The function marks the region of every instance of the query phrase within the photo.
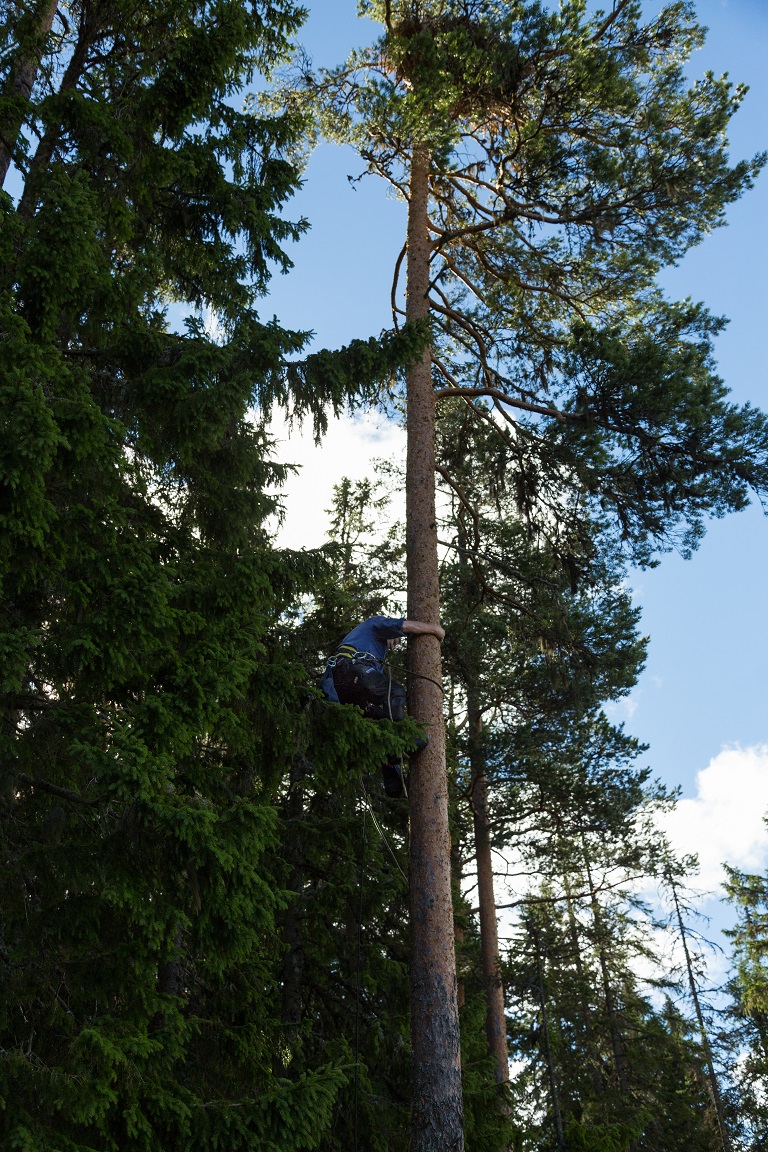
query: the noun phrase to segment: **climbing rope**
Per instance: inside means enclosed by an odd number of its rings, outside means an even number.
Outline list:
[[[392,677],[390,664],[384,663],[387,669],[388,679],[388,685],[387,704],[390,721],[394,723],[392,712],[391,703]],[[405,774],[402,753],[399,758],[400,777],[405,797],[408,800],[408,792],[405,779]]]
[[[355,1044],[354,1079],[353,1140],[354,1152],[358,1151],[358,1080],[359,1046],[360,992],[362,936],[363,898],[366,839],[366,819],[367,807],[363,808],[362,846],[361,853],[361,865],[359,889],[359,906],[357,930],[357,966],[356,989]]]
[[[406,885],[408,885],[408,877],[402,868],[394,850],[379,822],[371,803],[366,784],[361,776],[361,781],[363,788],[364,801],[373,823],[382,842],[387,849]]]
[[[445,690],[442,684],[432,677],[411,671],[410,670],[409,675],[410,678],[416,678],[428,681],[433,684],[439,689],[443,696],[445,696]]]

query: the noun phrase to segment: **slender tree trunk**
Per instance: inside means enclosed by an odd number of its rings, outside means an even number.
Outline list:
[[[725,1120],[722,1100],[707,1031],[694,974],[692,961],[687,941],[687,935],[679,903],[676,884],[671,872],[667,872],[666,879],[673,898],[675,913],[685,958],[689,987],[695,1010],[708,1072],[709,1089],[716,1116],[723,1152],[731,1152],[731,1143]]]
[[[461,954],[460,949],[465,939],[465,931],[462,918],[467,914],[467,908],[461,894],[462,874],[462,863],[459,843],[454,841],[451,846],[452,899],[454,911],[454,943],[457,960],[457,1002],[459,1010],[463,1008],[465,1003],[465,983],[461,966],[459,959]]]
[[[462,1152],[464,1147],[459,1028],[450,867],[450,847],[440,651],[437,639],[426,634],[409,640],[409,709],[414,718],[428,727],[429,745],[413,761],[410,789],[411,838],[410,848],[412,1097],[412,1152]],[[435,498],[435,405],[431,373],[431,355],[428,348],[407,376],[407,451],[406,518],[408,576],[408,617],[434,624],[440,619]],[[426,147],[415,147],[412,160],[408,227],[407,320],[412,323],[428,316],[430,238],[428,225],[429,155]]]
[[[569,923],[569,929],[579,990],[579,999],[582,1015],[579,1025],[580,1029],[580,1039],[585,1059],[588,1065],[593,1090],[597,1095],[604,1090],[598,1064],[594,1057],[593,1025],[592,1014],[585,990],[586,986],[584,967],[582,960],[578,927],[569,879],[564,874],[563,881],[566,897],[566,904]]]
[[[11,95],[19,101],[20,107],[0,129],[0,188],[3,185],[17,146],[19,133],[23,123],[37,76],[41,58],[58,8],[58,0],[42,0],[34,17],[34,47],[21,55],[15,66],[9,86]]]
[[[25,221],[31,219],[36,208],[41,175],[49,169],[56,149],[61,139],[63,126],[60,120],[48,124],[31,161],[17,210],[20,220]],[[93,31],[89,17],[91,12],[87,9],[79,22],[78,37],[58,89],[59,94],[74,91],[84,71]]]
[[[565,1152],[565,1142],[560,1107],[558,1086],[550,1035],[546,1002],[546,991],[544,979],[543,961],[541,953],[540,936],[537,928],[531,927],[531,933],[535,947],[537,987],[540,1008],[542,1044],[544,1057],[547,1065],[552,1107],[553,1118],[558,1152]]]
[[[470,736],[470,761],[472,784],[471,802],[473,815],[478,888],[482,962],[486,999],[486,1030],[489,1047],[494,1059],[496,1081],[500,1086],[509,1082],[509,1072],[506,1017],[504,1007],[504,992],[499,953],[497,918],[494,889],[485,759],[482,743],[482,718],[476,702],[470,699],[468,705]]]
[[[618,1083],[619,1091],[625,1095],[628,1091],[628,1073],[627,1058],[607,958],[605,947],[606,932],[603,922],[601,909],[595,893],[589,857],[586,842],[582,835],[582,847],[587,878],[591,895],[590,900],[594,924],[598,959],[601,971],[606,1011]]]

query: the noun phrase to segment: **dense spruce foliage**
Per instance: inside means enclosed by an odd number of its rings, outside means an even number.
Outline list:
[[[304,716],[315,689],[286,639],[282,615],[314,580],[316,563],[274,553],[265,526],[281,476],[253,404],[288,396],[283,362],[302,348],[305,337],[260,319],[256,308],[272,267],[287,266],[280,244],[304,230],[278,213],[300,178],[285,154],[301,129],[295,118],[236,111],[244,84],[279,61],[302,14],[292,3],[165,2],[149,5],[110,3],[4,5],[0,122],[6,190],[0,193],[1,623],[3,822],[2,881],[1,1144],[8,1149],[312,1148],[321,1141],[344,1076],[340,1051],[325,1048],[292,1077],[281,1015],[282,942],[278,929],[292,872],[281,854],[280,791],[302,749]],[[291,402],[323,419],[323,404],[393,368],[394,344],[360,341],[336,357],[314,357],[292,381]],[[326,735],[326,747],[342,765],[356,742],[353,731]]]
[[[741,94],[711,78],[686,91],[680,61],[701,39],[687,4],[674,4],[645,24],[638,4],[617,0],[610,14],[589,15],[582,3],[362,3],[386,28],[379,46],[311,87],[312,102],[403,192],[416,144],[427,211],[431,352],[423,324],[299,359],[307,338],[261,315],[271,270],[290,264],[281,246],[305,230],[281,214],[300,177],[294,161],[314,129],[295,93],[271,114],[242,94],[285,59],[304,13],[288,0],[13,1],[0,12],[0,827],[0,1145],[16,1152],[303,1152],[397,1152],[434,1143],[413,1100],[408,801],[384,798],[378,768],[387,754],[405,752],[418,726],[364,721],[356,708],[327,705],[314,678],[345,631],[371,613],[404,614],[408,572],[397,473],[336,487],[326,548],[295,554],[274,547],[280,480],[265,413],[276,402],[325,429],[329,412],[398,395],[400,369],[427,364],[441,412],[436,445],[441,595],[448,816],[461,1054],[462,1129],[451,1137],[472,1152],[758,1152],[765,1140],[767,880],[731,873],[737,965],[724,1018],[706,1003],[685,896],[687,862],[674,859],[653,818],[675,800],[652,779],[639,743],[609,721],[603,706],[632,689],[645,656],[638,615],[621,583],[628,557],[645,562],[673,542],[694,546],[705,515],[739,508],[766,479],[766,418],[730,405],[710,359],[716,322],[700,307],[661,300],[653,275],[718,222],[760,165],[728,163],[723,132]],[[683,965],[673,969],[656,948],[664,927],[642,895],[662,884]]]

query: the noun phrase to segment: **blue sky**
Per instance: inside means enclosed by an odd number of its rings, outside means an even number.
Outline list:
[[[689,786],[691,775],[724,745],[768,743],[765,586],[768,569],[768,522],[758,506],[745,513],[712,523],[703,544],[689,563],[669,555],[657,571],[636,576],[635,586],[643,611],[643,626],[652,639],[648,666],[636,698],[637,708],[631,722],[651,745],[652,762],[665,778]],[[768,179],[763,172],[754,189],[728,210],[728,226],[714,233],[661,281],[670,294],[702,299],[713,312],[731,319],[717,346],[718,368],[736,400],[768,408],[768,353],[765,338],[768,309],[766,270],[768,263]],[[768,147],[768,76],[768,7],[757,0],[699,0],[698,13],[710,32],[705,48],[695,55],[691,64],[697,73],[710,69],[751,85],[745,102],[735,118],[730,135],[733,157],[747,156]]]
[[[706,856],[723,851],[712,829],[731,821],[723,845],[738,843],[739,827],[768,805],[768,663],[764,590],[768,573],[768,521],[759,507],[711,524],[703,544],[690,562],[669,554],[656,571],[633,573],[630,580],[651,642],[647,668],[631,698],[612,713],[650,746],[648,761],[666,783],[683,787],[692,821],[701,816],[701,829],[687,838]],[[352,151],[325,143],[312,156],[303,190],[288,210],[308,217],[312,229],[294,249],[295,271],[276,280],[263,311],[276,313],[283,324],[315,330],[315,346],[333,347],[389,326],[390,271],[403,240],[405,212],[373,177],[350,185],[361,168]],[[731,322],[716,344],[719,368],[735,399],[768,409],[768,294],[765,271],[768,266],[768,175],[762,174],[754,189],[728,210],[728,226],[717,231],[662,278],[669,295],[698,299]],[[751,86],[730,133],[732,158],[745,158],[768,147],[768,7],[763,0],[698,0],[698,20],[710,29],[706,46],[691,58],[691,79],[710,70]],[[388,428],[365,426],[361,434],[348,422],[336,428],[319,454],[297,438],[284,447],[286,457],[305,464],[304,488],[288,504],[286,540],[294,545],[318,543],[340,455],[383,455],[398,443]],[[317,65],[340,63],[350,48],[368,41],[372,27],[356,19],[354,0],[325,0],[312,6],[302,37]],[[744,867],[756,867],[764,862],[768,840],[745,851]],[[742,760],[723,749],[744,749]],[[649,13],[661,7],[655,2],[646,4]]]

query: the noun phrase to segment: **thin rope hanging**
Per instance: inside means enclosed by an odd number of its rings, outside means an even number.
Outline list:
[[[359,902],[357,932],[357,965],[356,990],[355,1043],[354,1082],[353,1133],[353,1142],[354,1152],[358,1152],[358,1080],[359,1046],[360,992],[362,936],[363,898],[366,839],[366,825],[367,805],[363,806],[363,817],[361,863],[359,890]]]
[[[390,664],[386,663],[388,678],[388,688],[387,703],[390,721],[394,723],[392,712],[391,703],[392,677]],[[400,776],[404,796],[408,800],[408,792],[406,784],[404,767],[402,753],[399,758]]]
[[[371,804],[370,799],[365,781],[361,777],[361,781],[363,788],[365,804],[382,842],[389,852],[407,887],[408,884],[408,878],[402,867],[390,842],[382,828]]]

